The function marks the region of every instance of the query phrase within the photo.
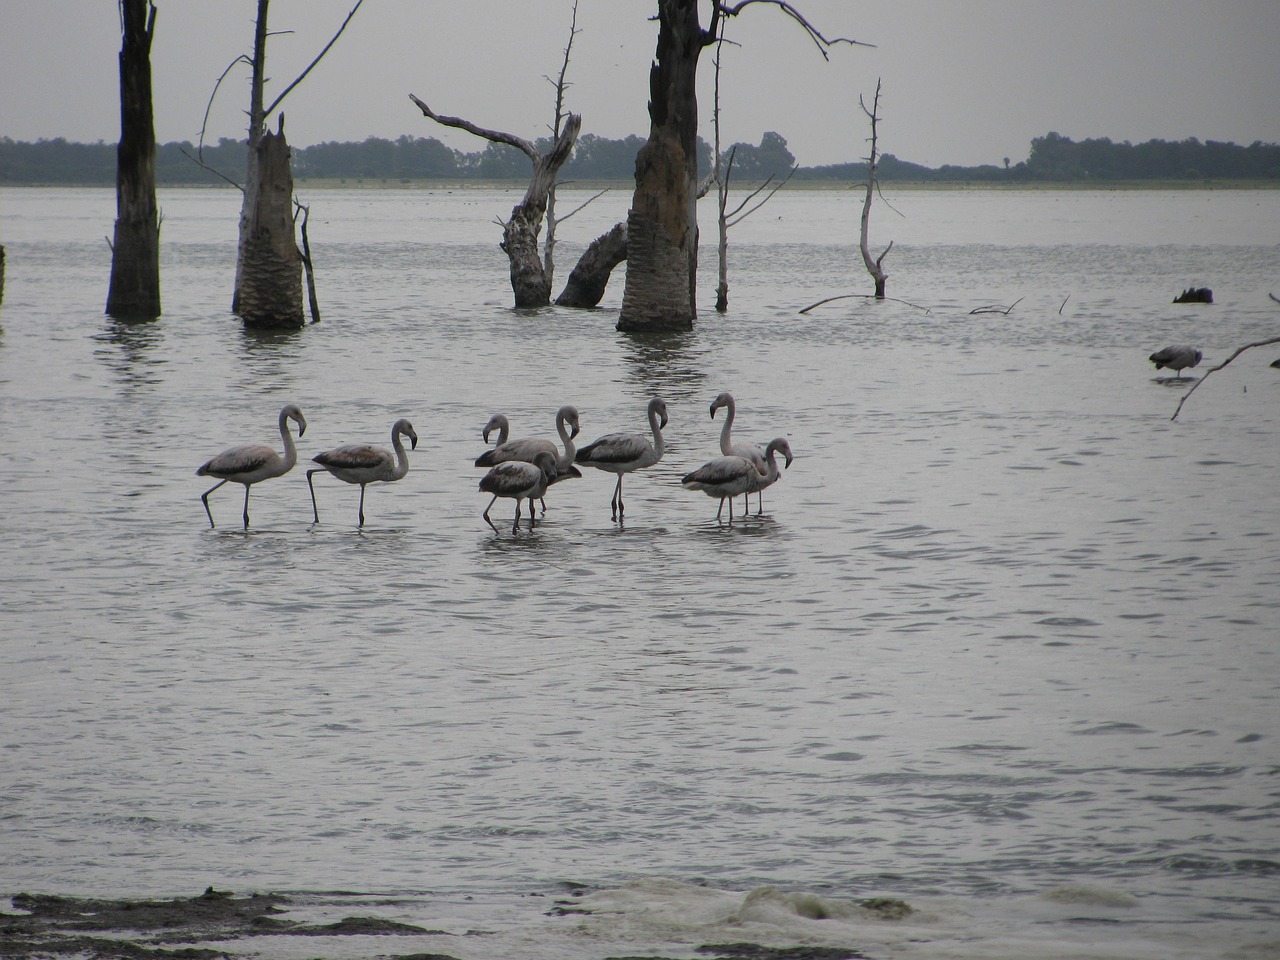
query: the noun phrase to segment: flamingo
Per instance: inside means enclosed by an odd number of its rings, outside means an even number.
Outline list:
[[[522,437],[517,440],[507,440],[506,428],[507,418],[498,413],[493,415],[485,426],[486,432],[496,425],[502,430],[498,435],[498,445],[476,457],[476,467],[489,467],[511,460],[522,460],[526,463],[531,463],[538,452],[544,450],[556,459],[556,475],[552,483],[583,475],[573,464],[574,447],[572,439],[578,435],[578,408],[566,405],[556,411],[556,431],[560,436],[560,442],[564,444],[564,453],[560,451],[552,441],[536,437]],[[543,500],[542,512],[547,513],[547,504]],[[566,424],[574,429],[567,431]]]
[[[661,398],[652,398],[648,404],[647,414],[653,437],[652,443],[642,435],[631,433],[615,433],[604,436],[576,452],[575,462],[617,474],[618,478],[611,504],[613,520],[620,521],[625,509],[622,497],[622,482],[624,474],[653,465],[662,458],[665,448],[661,428],[666,426],[668,421],[666,404]]]
[[[408,456],[401,442],[401,435],[410,437],[411,449],[416,449],[418,437],[411,423],[407,419],[399,418],[391,428],[391,440],[395,454],[383,447],[361,444],[343,445],[315,456],[311,459],[322,466],[307,470],[307,480],[310,488],[315,522],[319,522],[312,475],[325,470],[344,482],[360,484],[359,526],[363,527],[365,520],[363,508],[366,485],[371,482],[393,482],[402,479],[409,470]]]
[[[1165,367],[1175,370],[1178,379],[1181,379],[1181,372],[1184,368],[1195,367],[1202,359],[1202,353],[1199,349],[1186,345],[1177,345],[1164,348],[1150,355],[1149,360],[1154,363],[1157,371]]]
[[[518,532],[522,499],[530,499],[530,523],[532,528],[534,507],[532,501],[542,496],[556,477],[556,461],[552,454],[544,450],[536,453],[532,463],[518,460],[504,461],[493,466],[479,483],[479,491],[492,493],[493,497],[483,513],[484,520],[497,532],[489,516],[489,511],[499,497],[511,498],[517,501],[512,533]]]
[[[765,451],[764,467],[749,457],[737,455],[723,456],[709,462],[682,478],[682,485],[687,489],[704,491],[710,496],[720,498],[720,504],[716,518],[718,522],[721,517],[725,501],[729,501],[730,523],[733,518],[732,497],[757,491],[777,480],[779,473],[775,455],[779,450],[784,454],[786,467],[790,466],[793,458],[789,443],[785,438],[779,437],[769,443]]]
[[[719,408],[726,407],[728,412],[720,437],[720,446],[723,456],[743,456],[755,462],[757,470],[766,470],[765,452],[759,445],[748,443],[732,443],[731,432],[736,414],[736,404],[732,394],[723,391],[713,401],[710,408],[710,415],[714,419]],[[762,486],[757,491],[759,499],[759,510],[762,511]],[[749,508],[749,504],[744,502],[744,512]],[[744,493],[744,499],[749,500],[749,496]]]
[[[245,488],[243,517],[244,529],[248,529],[250,523],[248,509],[250,486],[256,482],[283,475],[294,467],[297,457],[296,448],[287,424],[290,419],[299,425],[298,437],[305,433],[306,421],[298,406],[290,403],[281,409],[278,420],[279,431],[284,445],[283,457],[268,445],[252,444],[229,448],[211,459],[197,469],[196,475],[218,477],[221,481],[203,494],[202,498],[212,529],[215,525],[208,501],[209,495],[229,481],[243,484]]]
[[[509,433],[509,422],[506,416],[502,414],[495,414],[490,417],[482,431],[482,439],[487,444],[491,433],[497,429],[498,435],[495,445],[499,446],[507,441]]]

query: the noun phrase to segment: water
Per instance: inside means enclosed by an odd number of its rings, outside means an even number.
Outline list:
[[[488,933],[431,947],[464,958],[690,955],[693,945],[730,940],[853,945],[878,958],[1279,956],[1280,496],[1280,346],[1249,351],[1210,379],[1170,422],[1187,385],[1158,381],[1145,355],[1179,341],[1205,350],[1198,376],[1239,346],[1279,334],[1280,192],[900,192],[872,221],[896,301],[816,300],[869,289],[857,257],[855,192],[783,193],[734,232],[729,314],[711,312],[714,254],[704,255],[703,314],[694,333],[657,342],[615,332],[620,277],[598,311],[513,314],[496,225],[520,197],[513,191],[317,191],[308,197],[324,322],[293,334],[249,334],[229,313],[238,197],[228,190],[164,192],[163,319],[135,325],[104,318],[113,192],[65,189],[0,191],[0,237],[9,259],[0,333],[0,612],[0,892],[187,897],[205,888],[292,891],[309,910],[353,913],[365,897],[395,899],[393,915],[439,929]],[[617,429],[641,430],[651,395],[670,405],[666,459],[626,482],[626,526],[609,522],[610,476],[598,473],[554,487],[545,520],[512,536],[508,502],[494,506],[498,535],[483,524],[474,460],[488,415],[505,411],[516,435],[548,435],[561,403],[580,408],[584,441]],[[240,529],[240,488],[217,491],[209,529],[194,468],[232,442],[278,442],[275,415],[290,400],[308,416],[301,460],[341,442],[387,440],[392,421],[408,415],[422,438],[404,481],[369,487],[364,531],[356,529],[357,488],[317,476],[321,523],[314,525],[302,469],[254,488],[250,531]],[[679,476],[718,453],[709,403],[723,389],[737,395],[740,439],[789,438],[797,460],[765,497],[765,514],[716,524],[714,500],[679,488]],[[587,241],[624,215],[626,190],[610,193],[561,227],[562,276]],[[872,921],[847,905],[870,896],[902,897],[918,911],[903,922]],[[564,881],[587,885],[593,915],[546,916]],[[1171,306],[1171,296],[1190,285],[1214,288],[1216,305]],[[287,957],[288,944],[232,946]]]

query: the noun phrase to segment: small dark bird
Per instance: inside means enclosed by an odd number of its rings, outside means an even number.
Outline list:
[[[1181,380],[1181,371],[1186,368],[1195,367],[1202,359],[1202,352],[1190,346],[1184,345],[1177,345],[1164,348],[1150,355],[1149,360],[1154,363],[1157,370],[1167,367],[1175,371]]]

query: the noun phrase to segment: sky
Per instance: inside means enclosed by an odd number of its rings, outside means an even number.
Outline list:
[[[722,141],[758,143],[764,131],[778,131],[802,166],[837,163],[865,157],[869,127],[857,103],[882,83],[879,151],[931,167],[1024,161],[1032,138],[1054,131],[1077,141],[1098,136],[1136,143],[1155,138],[1280,143],[1280,0],[791,0],[824,35],[856,39],[875,47],[838,45],[824,58],[809,38],[774,6],[757,2],[729,23],[721,77]],[[434,137],[459,150],[479,151],[484,142],[426,120],[407,96],[415,93],[437,112],[531,139],[545,135],[553,119],[553,85],[569,35],[572,0],[366,0],[335,47],[283,104],[288,139],[296,146],[379,137]],[[118,87],[119,19],[116,0],[0,0],[0,138],[115,142],[119,137]],[[656,46],[656,0],[580,0],[566,105],[583,115],[583,132],[611,138],[647,134],[648,69]],[[156,139],[196,141],[217,79],[238,55],[251,53],[256,0],[159,0],[152,57]],[[356,0],[273,0],[270,10],[269,100],[299,74],[335,32]],[[205,141],[244,136],[249,69],[235,66],[213,101]],[[709,50],[700,68],[702,136],[711,141],[712,63]]]

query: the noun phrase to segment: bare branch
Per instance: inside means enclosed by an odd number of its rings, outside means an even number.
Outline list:
[[[216,82],[206,107],[198,141],[197,150],[201,158],[198,162],[202,164],[202,153],[208,121],[214,100],[221,84],[229,72],[239,63],[253,63],[248,56],[242,54],[234,59],[224,70]]]
[[[736,3],[717,2],[714,7],[712,26],[709,32],[714,33],[714,28],[720,16],[737,16],[746,7],[756,3],[763,3],[777,7],[804,29],[823,57],[829,60],[829,48],[837,44],[846,44],[856,46],[874,47],[874,44],[843,37],[828,38],[808,21],[788,0],[742,0]]]
[[[990,305],[972,309],[968,315],[991,314],[998,313],[1007,316],[1012,310],[1023,298],[1019,299],[1007,307],[996,305]]]
[[[244,188],[241,184],[230,178],[215,168],[207,164],[200,158],[191,155],[185,148],[179,147],[182,154],[203,169],[213,174],[244,193]]]
[[[291,83],[285,89],[263,112],[264,118],[273,112],[291,91],[300,84],[303,80],[327,53],[341,35],[364,1],[358,0],[335,34],[320,52],[299,76]]]
[[[532,142],[513,134],[487,129],[461,118],[437,114],[424,102],[410,92],[409,97],[420,109],[425,116],[443,125],[460,129],[492,142],[505,144],[517,148],[536,163],[540,155]]]
[[[839,300],[851,298],[872,299],[897,302],[923,311],[929,315],[930,309],[920,305],[896,298],[888,297],[877,297],[873,294],[848,294],[825,298],[799,311],[799,313],[804,314],[822,305]]]
[[[730,215],[733,219],[729,220],[729,226],[735,226],[756,211],[771,199],[773,195],[787,183],[798,169],[799,164],[795,164],[786,177],[778,183],[757,203],[749,209],[739,215],[739,211],[743,209],[750,200],[764,190],[774,178],[772,175],[758,188],[746,197],[743,201]]]
[[[1184,404],[1200,385],[1206,381],[1209,375],[1222,369],[1247,350],[1258,347],[1273,344],[1280,343],[1280,337],[1251,343],[1239,348],[1220,364],[1205,371],[1204,375],[1191,387],[1179,402],[1170,420],[1176,420]]]
[[[556,218],[557,223],[563,222],[582,210],[605,194],[609,192],[611,188],[605,188],[583,202],[577,207],[568,213]],[[564,181],[565,185],[573,181]]]
[[[554,86],[556,91],[554,124],[551,131],[553,137],[558,138],[561,132],[561,124],[565,116],[564,103],[565,92],[572,84],[566,79],[571,57],[571,52],[575,36],[581,31],[576,27],[578,8],[578,0],[574,0],[571,13],[571,21],[569,35],[564,51],[561,67],[557,79],[553,80],[548,76],[543,77]]]

